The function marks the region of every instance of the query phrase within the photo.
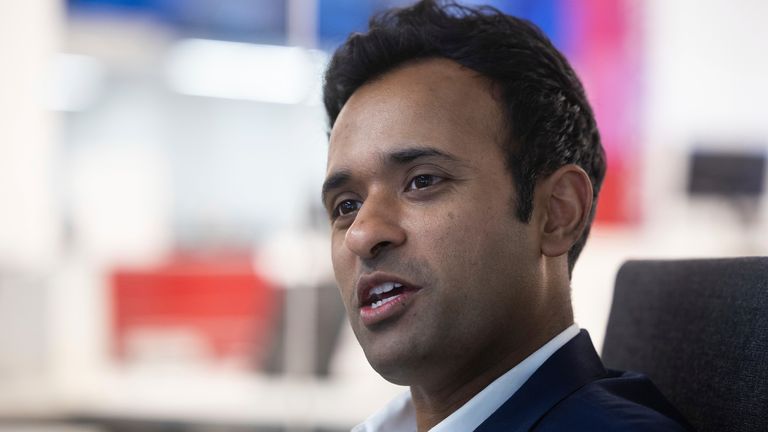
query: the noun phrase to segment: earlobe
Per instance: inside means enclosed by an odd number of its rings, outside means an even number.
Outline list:
[[[541,249],[543,254],[550,257],[556,257],[567,253],[575,242],[581,237],[587,223],[592,204],[593,194],[591,181],[585,171],[577,165],[567,165],[562,167],[541,182],[539,190],[544,219],[542,227]]]

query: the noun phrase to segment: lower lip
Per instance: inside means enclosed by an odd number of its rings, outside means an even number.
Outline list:
[[[402,314],[409,305],[411,298],[415,293],[415,291],[404,291],[387,302],[376,308],[367,305],[360,307],[360,317],[363,323],[367,328],[383,322],[389,320]]]

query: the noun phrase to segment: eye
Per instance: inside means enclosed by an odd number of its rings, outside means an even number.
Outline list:
[[[444,180],[443,178],[433,175],[424,174],[422,175],[418,175],[413,178],[408,185],[407,190],[417,190],[432,186]]]
[[[360,209],[362,202],[356,200],[348,199],[340,202],[333,210],[332,215],[332,219],[336,219],[336,218],[350,214]]]

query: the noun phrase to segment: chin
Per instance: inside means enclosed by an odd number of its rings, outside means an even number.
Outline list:
[[[398,352],[394,350],[388,350],[384,354],[375,350],[364,348],[365,355],[369,363],[376,372],[386,380],[394,384],[407,386],[413,384],[416,379],[420,376],[420,372],[416,366],[425,362],[419,361],[413,350],[407,350],[404,352]]]
[[[353,323],[352,328],[368,362],[375,371],[386,380],[396,385],[411,385],[415,382],[420,380],[425,372],[425,365],[433,365],[433,362],[428,361],[431,356],[429,352],[435,348],[430,340],[403,328],[416,327],[418,324],[405,322],[401,319],[394,323],[372,330],[367,328],[360,323]]]
[[[413,379],[414,373],[410,373],[405,368],[392,365],[388,365],[385,367],[371,363],[371,365],[378,374],[387,381],[396,385],[409,386],[413,384]]]

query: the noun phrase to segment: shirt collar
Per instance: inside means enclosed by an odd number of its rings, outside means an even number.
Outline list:
[[[430,432],[459,432],[471,431],[475,429],[519,389],[548,358],[579,333],[579,328],[576,323],[567,328],[506,373],[498,378],[444,420],[432,428]],[[382,409],[371,416],[364,422],[353,428],[351,432],[379,432],[392,431],[417,432],[415,411],[412,402],[410,392],[405,392],[393,400]]]

